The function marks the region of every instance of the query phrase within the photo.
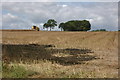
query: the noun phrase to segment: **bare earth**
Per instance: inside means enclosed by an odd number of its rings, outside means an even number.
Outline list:
[[[28,53],[28,52],[34,56],[34,55],[38,55],[37,58],[39,61],[38,63],[34,63],[28,64],[24,63],[25,60],[19,64],[26,67],[26,69],[30,69],[40,73],[29,77],[36,78],[45,78],[43,77],[51,78],[55,77],[56,78],[65,78],[67,77],[74,78],[74,77],[79,78],[117,78],[118,76],[118,32],[68,32],[42,31],[36,32],[38,31],[3,31],[2,34],[2,44],[5,44],[20,45],[18,46],[23,45],[36,44],[38,45],[31,46],[33,45],[30,45],[30,50],[23,46],[22,49],[24,54]],[[47,48],[42,49],[40,45],[54,45],[46,49]],[[18,51],[21,52],[20,49],[19,47],[18,50],[13,52],[17,53],[15,54],[19,54]],[[29,59],[37,60],[36,59],[36,57],[31,59],[29,55]],[[37,49],[34,49],[32,51],[33,46],[35,48],[37,47]],[[46,54],[48,56],[44,57],[46,56],[42,56]],[[17,48],[15,47],[14,49],[16,50]],[[44,52],[45,50],[46,52],[46,53]]]

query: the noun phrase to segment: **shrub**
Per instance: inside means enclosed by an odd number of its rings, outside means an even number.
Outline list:
[[[105,29],[99,29],[95,30],[91,30],[94,32],[99,31],[108,31]]]

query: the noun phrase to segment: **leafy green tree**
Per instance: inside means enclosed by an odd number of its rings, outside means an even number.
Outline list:
[[[91,29],[91,23],[90,25],[89,21],[85,20],[82,21],[78,20],[71,20],[73,21],[69,21],[63,24],[61,23],[59,26],[59,28],[63,28],[64,31],[87,31]]]
[[[64,23],[60,23],[59,26],[60,29],[61,27],[61,32],[64,27]]]
[[[49,24],[47,23],[46,22],[43,26],[43,28],[47,28],[47,32],[48,30]]]
[[[46,22],[43,26],[48,29],[49,26],[50,28],[50,32],[52,27],[53,29],[56,25],[57,27],[57,22],[53,19],[49,19],[47,22],[47,24]]]

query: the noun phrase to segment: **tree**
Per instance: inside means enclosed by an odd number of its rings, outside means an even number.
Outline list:
[[[53,19],[49,19],[47,22],[47,24],[46,22],[43,26],[48,29],[49,26],[50,28],[50,32],[52,27],[53,29],[56,25],[57,27],[57,22]]]
[[[91,29],[91,23],[90,25],[89,21],[85,20],[79,21],[81,20],[73,20],[66,22],[63,24],[61,23],[59,26],[59,28],[63,28],[64,31],[87,31]]]
[[[46,23],[42,26],[45,28],[47,28],[47,32],[48,30],[49,25],[50,24]]]
[[[64,23],[60,23],[59,26],[60,29],[61,27],[61,32],[64,26]]]

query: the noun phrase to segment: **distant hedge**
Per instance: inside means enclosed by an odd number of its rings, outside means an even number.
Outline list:
[[[105,29],[98,29],[96,30],[91,30],[94,31],[108,31]]]

